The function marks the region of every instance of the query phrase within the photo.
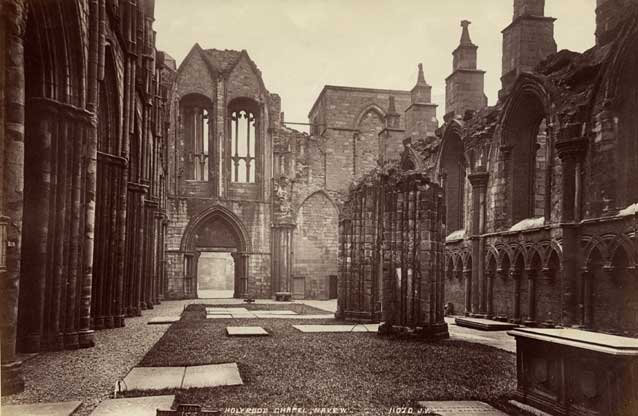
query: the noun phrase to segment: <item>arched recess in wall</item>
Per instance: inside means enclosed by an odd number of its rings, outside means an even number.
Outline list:
[[[24,204],[17,349],[23,352],[34,352],[94,346],[94,336],[89,325],[91,274],[82,271],[91,266],[92,259],[85,251],[93,249],[93,224],[87,225],[87,220],[92,220],[90,209],[92,195],[95,190],[87,179],[90,175],[85,162],[90,156],[89,137],[94,130],[92,114],[85,110],[87,94],[85,87],[92,83],[85,76],[86,62],[78,1],[29,1],[27,24],[24,40],[25,101],[24,172]]]
[[[319,191],[307,197],[301,205],[297,213],[296,226],[293,238],[293,297],[298,298],[325,299],[336,297],[337,256],[338,244],[338,210],[335,204],[325,192]]]
[[[197,93],[185,94],[180,100],[179,104],[181,123],[181,134],[184,144],[184,179],[198,181],[208,181],[210,173],[215,171],[212,162],[215,159],[211,151],[214,147],[211,132],[211,127],[213,123],[213,105],[211,101],[203,95]]]
[[[514,256],[514,260],[511,266],[510,275],[513,281],[514,289],[512,294],[513,296],[513,318],[515,322],[521,322],[526,318],[527,314],[528,298],[527,299],[528,291],[526,268],[526,256],[525,249],[520,246],[513,247]]]
[[[617,129],[614,170],[616,185],[615,195],[610,195],[616,202],[616,207],[621,209],[638,201],[638,144],[638,79],[636,75],[638,71],[638,29],[636,29],[636,17],[633,17],[633,26],[628,25],[621,34],[609,77],[610,84],[609,91],[612,98],[612,109],[617,117]],[[605,169],[611,168],[608,162],[604,161],[606,166],[600,168]]]
[[[465,298],[464,293],[465,289],[463,267],[462,262],[458,254],[453,253],[449,255],[447,264],[446,275],[447,279],[444,287],[445,293],[445,297],[444,301],[447,306],[448,313],[461,314],[464,312],[465,302]]]
[[[248,255],[250,248],[250,242],[246,228],[241,221],[233,212],[222,206],[216,206],[205,210],[190,220],[184,232],[181,243],[181,250],[184,254],[183,274],[184,278],[184,297],[197,297],[198,278],[197,274],[200,257],[202,253],[230,253],[233,259],[234,265],[233,297],[238,298],[249,295]]]
[[[625,335],[634,336],[638,335],[638,282],[635,278],[634,250],[632,244],[622,236],[618,236],[606,243],[601,241],[589,253],[586,264],[586,268],[581,280],[583,297],[581,301],[584,306],[584,324],[591,329]]]
[[[536,285],[536,321],[540,323],[554,324],[561,321],[561,294],[559,288],[563,279],[561,267],[562,261],[562,251],[559,246],[555,244],[551,244],[542,268],[536,271],[537,284]]]
[[[510,254],[507,249],[503,244],[499,249],[501,256],[500,260],[497,265],[496,274],[493,284],[493,315],[500,320],[513,319],[514,315],[514,304],[513,299],[514,287],[514,283],[511,272],[511,263]]]
[[[526,218],[543,217],[550,219],[550,189],[552,150],[551,138],[547,135],[549,98],[541,82],[530,75],[524,74],[519,77],[508,103],[502,121],[501,155],[506,181],[506,199],[508,206],[507,213],[513,225]]]
[[[464,153],[464,147],[461,138],[460,126],[455,123],[446,129],[445,133],[442,140],[441,149],[438,162],[438,172],[441,183],[445,191],[446,207],[446,212],[445,221],[447,235],[455,231],[460,230],[465,228],[465,211],[464,207],[465,199],[466,173],[467,165]]]
[[[354,161],[354,172],[355,176],[362,175],[373,169],[377,166],[377,161],[381,153],[381,147],[379,141],[379,133],[384,129],[384,123],[385,113],[377,104],[370,104],[361,110],[355,119],[354,128],[357,132],[355,135],[353,143]]]

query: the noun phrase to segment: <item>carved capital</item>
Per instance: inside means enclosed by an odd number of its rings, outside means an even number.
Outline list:
[[[483,188],[487,187],[488,179],[489,181],[489,173],[484,171],[480,171],[478,172],[472,173],[468,175],[468,179],[470,182],[473,188]]]
[[[586,153],[587,149],[587,139],[584,137],[574,137],[576,138],[565,139],[561,139],[556,142],[555,146],[559,156],[561,160],[565,161],[569,160],[576,161],[582,159]]]

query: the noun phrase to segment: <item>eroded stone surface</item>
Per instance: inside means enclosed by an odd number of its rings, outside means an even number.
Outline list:
[[[156,390],[174,388],[181,388],[185,367],[135,367],[126,376],[122,387],[124,391],[139,390]]]
[[[215,364],[200,366],[187,367],[185,373],[182,388],[197,388],[240,385],[243,383],[236,363],[224,363],[222,364]]]
[[[66,402],[40,403],[33,404],[1,406],[1,414],[7,416],[69,416],[83,403],[80,401],[68,401]]]
[[[372,325],[359,324],[355,325],[293,325],[294,328],[304,333],[339,333],[362,332],[377,332],[378,328],[378,325]]]
[[[257,326],[230,326],[225,328],[229,336],[267,336],[269,335],[267,331],[261,327]]]
[[[422,407],[424,411],[434,413],[441,416],[507,416],[507,414],[502,412],[483,402],[477,401],[421,401],[417,403]]]
[[[175,395],[163,395],[161,396],[152,396],[132,398],[110,399],[101,402],[95,410],[91,414],[91,416],[117,416],[124,415],[147,416],[155,416],[157,409],[166,410],[170,409],[175,399]]]
[[[182,318],[179,316],[161,316],[150,319],[148,322],[149,325],[160,324],[170,324],[178,321]]]
[[[232,319],[232,315],[228,314],[216,314],[212,315],[207,315],[206,319]]]

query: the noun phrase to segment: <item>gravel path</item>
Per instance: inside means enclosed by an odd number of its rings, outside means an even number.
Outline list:
[[[101,401],[110,397],[113,391],[116,380],[124,378],[131,368],[138,364],[151,347],[162,337],[170,325],[146,325],[149,319],[156,316],[179,315],[186,304],[198,302],[197,301],[165,301],[151,310],[144,311],[142,317],[130,318],[126,319],[126,327],[108,330],[96,331],[96,346],[88,349],[42,353],[24,362],[23,369],[26,385],[25,391],[19,394],[2,398],[2,405],[79,400],[84,403],[74,415],[88,415]]]

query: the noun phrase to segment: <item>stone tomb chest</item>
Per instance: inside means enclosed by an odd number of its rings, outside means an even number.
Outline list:
[[[638,414],[638,339],[596,333],[574,329],[556,329],[522,328],[507,332],[516,338],[517,350],[517,397],[520,401],[555,415],[626,416]]]

